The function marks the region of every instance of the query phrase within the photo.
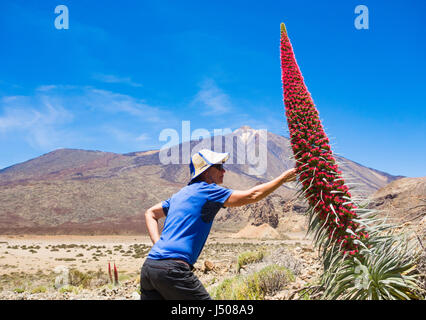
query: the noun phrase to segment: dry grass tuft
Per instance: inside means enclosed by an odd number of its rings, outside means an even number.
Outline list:
[[[225,280],[211,291],[210,293],[213,299],[226,300],[263,300],[266,295],[271,295],[281,290],[290,282],[295,280],[293,273],[288,269],[284,267],[276,265],[270,265],[257,272],[247,276],[237,276]]]

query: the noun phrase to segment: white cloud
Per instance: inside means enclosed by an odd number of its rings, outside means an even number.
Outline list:
[[[203,115],[220,115],[228,113],[233,109],[233,107],[229,96],[220,89],[212,79],[207,79],[201,84],[201,88],[191,103],[191,105],[196,106],[202,108],[200,114]]]
[[[36,91],[44,92],[52,90],[57,88],[59,86],[53,85],[43,85],[36,88]]]
[[[25,139],[30,145],[37,148],[47,149],[55,147],[58,143],[69,138],[67,133],[60,129],[62,125],[73,121],[73,114],[58,104],[53,103],[49,97],[44,95],[38,96],[33,97],[21,96],[7,97],[3,98],[0,105],[4,113],[0,118],[0,133],[7,134],[13,136],[13,132],[25,132]]]
[[[148,134],[144,133],[142,134],[137,137],[136,138],[137,141],[146,141],[150,139],[150,136]]]
[[[133,149],[135,150],[141,148],[146,148],[145,143],[149,142],[151,138],[148,134],[144,133],[138,135],[125,129],[116,126],[106,125],[101,127],[101,132],[103,132],[104,137],[108,137],[112,140],[126,146],[129,150]]]
[[[116,127],[108,126],[104,126],[103,129],[104,132],[115,140],[124,143],[129,143],[127,142],[132,141],[136,140],[135,137],[135,136],[128,132],[123,130]]]
[[[36,95],[45,95],[54,100],[58,103],[66,105],[70,110],[77,106],[86,108],[93,111],[109,113],[124,113],[136,117],[144,122],[159,123],[166,123],[166,118],[172,118],[170,112],[162,110],[162,108],[149,105],[143,99],[139,99],[132,96],[111,91],[87,86],[55,85],[43,85],[36,88]]]
[[[46,85],[37,87],[33,94],[28,96],[10,96],[0,97],[0,139],[4,141],[13,141],[26,147],[31,147],[38,150],[50,151],[59,147],[72,147],[99,148],[98,145],[104,146],[109,144],[108,139],[113,146],[114,143],[131,148],[143,148],[145,143],[155,144],[155,133],[160,130],[160,126],[172,126],[176,121],[171,111],[149,105],[144,100],[128,95],[91,87],[60,85]]]
[[[157,123],[166,123],[166,118],[170,118],[170,114],[167,112],[160,109],[160,108],[147,105],[144,100],[135,98],[131,96],[110,91],[88,87],[86,87],[84,93],[80,98],[81,101],[91,107],[97,109],[112,113],[125,113],[137,117],[144,122]]]
[[[120,77],[115,75],[107,74],[97,73],[93,75],[93,79],[106,83],[116,83],[125,84],[129,85],[133,87],[142,87],[142,84],[135,82],[129,77]]]

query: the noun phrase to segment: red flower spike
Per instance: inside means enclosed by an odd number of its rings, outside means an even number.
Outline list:
[[[114,262],[114,285],[118,285],[119,284],[118,279],[118,271],[116,266]]]
[[[329,224],[329,238],[337,238],[336,232],[340,234],[341,239],[349,239],[342,241],[342,253],[353,255],[357,252],[352,249],[352,239],[362,239],[356,232],[357,224],[353,223],[352,219],[358,217],[352,210],[356,208],[353,204],[342,206],[348,200],[341,197],[352,198],[348,188],[340,177],[342,172],[339,170],[329,144],[329,140],[324,131],[320,120],[318,111],[315,107],[311,96],[304,83],[302,75],[295,58],[292,46],[288,37],[284,24],[281,24],[281,60],[283,91],[283,98],[285,106],[285,112],[290,133],[290,141],[294,154],[298,153],[296,167],[297,172],[303,172],[300,177],[305,194],[311,204],[315,205],[318,201],[312,193],[320,194],[325,203],[315,206],[315,213],[326,223],[329,213],[333,219],[339,218],[339,223]],[[334,213],[324,206],[333,205]],[[347,233],[347,225],[355,235]],[[342,194],[336,195],[333,191],[338,191]]]
[[[111,270],[110,262],[108,262],[108,271],[110,282],[113,283],[112,275]]]

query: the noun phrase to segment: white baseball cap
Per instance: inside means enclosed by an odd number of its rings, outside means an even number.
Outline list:
[[[226,162],[230,156],[229,153],[220,153],[212,151],[208,149],[203,149],[191,156],[191,160],[189,165],[190,169],[190,175],[192,180],[208,169],[210,167],[215,164],[220,164]]]

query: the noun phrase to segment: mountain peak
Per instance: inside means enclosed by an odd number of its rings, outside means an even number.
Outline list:
[[[233,132],[235,133],[237,131],[256,131],[256,130],[247,125],[245,125],[243,126],[238,129]]]
[[[234,134],[254,134],[258,131],[247,125],[245,125],[237,129],[232,133]]]
[[[245,125],[241,127],[233,132],[234,135],[238,135],[242,140],[245,144],[246,143],[255,137],[258,132],[258,131],[254,129],[247,125]]]

